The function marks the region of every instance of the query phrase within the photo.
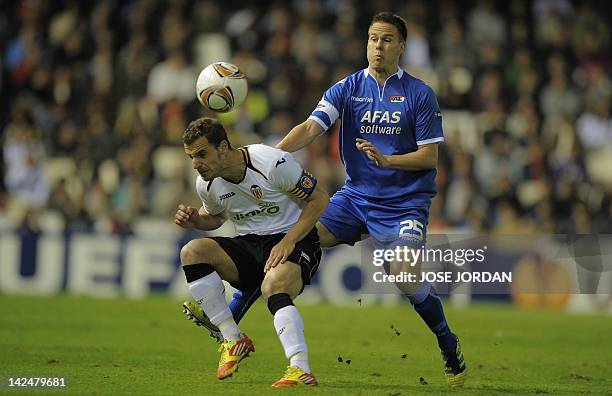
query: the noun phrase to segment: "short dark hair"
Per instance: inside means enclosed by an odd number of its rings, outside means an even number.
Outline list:
[[[198,138],[202,137],[206,138],[209,143],[216,148],[217,148],[222,141],[227,141],[228,147],[231,148],[231,145],[227,136],[227,134],[222,124],[218,120],[207,117],[201,117],[191,122],[187,127],[182,136],[182,140],[185,145],[189,145],[195,142]]]
[[[376,22],[381,22],[388,23],[394,25],[397,29],[403,41],[405,42],[407,38],[407,23],[403,18],[398,15],[388,11],[384,11],[377,14],[373,17],[371,22],[369,26],[370,27]]]

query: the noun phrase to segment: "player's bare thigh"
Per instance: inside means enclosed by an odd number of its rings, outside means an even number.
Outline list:
[[[406,261],[399,261],[393,260],[389,262],[390,268],[389,273],[393,275],[397,275],[401,273],[410,273],[415,275],[417,282],[400,281],[395,283],[398,288],[402,292],[406,294],[412,294],[416,293],[419,285],[418,281],[421,277],[421,262],[420,260],[415,263],[410,262]]]
[[[296,298],[302,289],[303,284],[300,265],[290,261],[286,261],[283,263],[278,265],[267,272],[261,286],[262,295],[266,301],[272,295],[280,293],[285,293],[289,295],[292,300]]]
[[[341,242],[327,229],[327,227],[320,222],[317,222],[316,227],[320,242],[321,247],[324,248],[332,247],[337,245]]]
[[[181,250],[180,257],[183,266],[202,263],[206,264],[210,264],[223,280],[239,283],[239,274],[236,266],[232,259],[227,254],[219,245],[215,240],[208,238],[200,238],[189,241]]]

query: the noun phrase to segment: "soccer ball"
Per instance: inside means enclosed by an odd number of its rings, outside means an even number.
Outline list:
[[[203,106],[213,111],[221,113],[229,112],[242,104],[247,94],[248,88],[246,76],[240,70],[236,65],[225,62],[215,62],[202,70],[198,77],[196,85],[196,92],[198,99]]]

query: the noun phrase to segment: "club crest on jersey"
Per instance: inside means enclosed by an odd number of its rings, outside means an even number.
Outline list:
[[[255,198],[260,199],[263,197],[263,192],[261,188],[257,185],[252,185],[250,188],[250,190],[252,194]]]
[[[400,103],[404,102],[405,98],[404,96],[398,95],[393,95],[389,97],[390,101],[391,102],[396,103]]]
[[[309,190],[313,188],[314,184],[313,180],[309,177],[309,176],[305,175],[301,177],[300,183],[304,189]]]

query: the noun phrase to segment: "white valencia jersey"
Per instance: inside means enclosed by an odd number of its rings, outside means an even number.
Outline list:
[[[236,232],[240,235],[253,234],[266,235],[286,232],[296,223],[301,212],[302,201],[308,197],[315,188],[317,182],[314,176],[300,165],[290,153],[261,144],[255,144],[239,149],[247,165],[243,179],[237,183],[218,177],[209,182],[204,181],[200,175],[196,179],[196,189],[206,211],[213,216],[225,211],[235,226]]]

